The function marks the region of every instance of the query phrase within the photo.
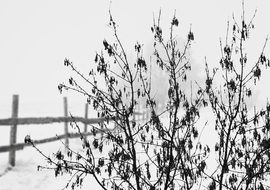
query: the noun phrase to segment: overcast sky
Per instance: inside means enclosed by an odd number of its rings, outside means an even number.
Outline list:
[[[50,113],[49,109],[59,112],[63,107],[54,110],[54,106],[62,105],[62,100],[57,89],[58,84],[67,80],[69,73],[63,65],[63,61],[65,57],[69,58],[85,73],[93,62],[95,52],[100,51],[103,39],[112,37],[107,25],[109,19],[108,12],[110,5],[110,1],[106,0],[87,1],[55,0],[48,0],[44,1],[34,0],[0,0],[0,106],[0,118],[10,115],[11,98],[13,94],[19,94],[21,103],[28,106],[34,104],[50,107],[46,113]],[[202,1],[196,0],[172,0],[168,1],[156,0],[138,0],[134,1],[124,0],[112,0],[111,5],[111,10],[114,17],[119,26],[119,34],[127,50],[133,50],[135,41],[143,42],[146,47],[150,47],[152,36],[150,29],[153,18],[153,14],[157,15],[159,10],[162,9],[162,25],[168,28],[175,9],[180,22],[180,32],[176,35],[180,38],[185,39],[191,25],[195,36],[192,52],[192,57],[198,67],[204,66],[204,56],[212,65],[217,64],[220,55],[219,46],[219,37],[224,39],[226,32],[226,22],[232,18],[232,13],[239,17],[241,12],[241,0],[206,0]],[[270,0],[246,0],[246,15],[251,17],[255,9],[259,9],[255,21],[255,31],[250,35],[254,38],[252,47],[258,55],[266,35],[270,33],[270,10]],[[263,82],[259,90],[265,94],[262,88],[266,86],[270,77],[266,76],[267,80]],[[79,102],[82,100],[66,93],[73,102]],[[268,47],[265,53],[269,56],[270,52]],[[24,115],[22,110],[19,115]]]

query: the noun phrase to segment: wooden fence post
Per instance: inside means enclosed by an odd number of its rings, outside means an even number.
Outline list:
[[[88,103],[86,103],[85,106],[85,119],[88,119]],[[87,124],[85,124],[84,127],[84,132],[87,132]]]
[[[19,96],[17,95],[13,95],[12,108],[12,119],[14,119],[18,118],[18,110]],[[17,130],[17,125],[15,122],[12,126],[11,124],[10,137],[10,145],[16,144]],[[9,155],[9,163],[13,168],[15,165],[15,156],[16,150],[12,149],[14,150],[10,150]]]
[[[64,122],[64,132],[66,137],[65,138],[65,144],[67,148],[69,147],[69,143],[68,132],[68,122]],[[68,117],[68,108],[67,97],[64,97],[64,116],[67,117]]]

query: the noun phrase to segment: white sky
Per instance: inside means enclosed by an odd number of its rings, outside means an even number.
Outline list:
[[[40,1],[36,0],[0,0],[0,7],[0,118],[10,116],[10,111],[6,112],[11,106],[11,100],[12,94],[20,94],[20,103],[29,106],[35,104],[39,106],[49,107],[46,113],[61,114],[62,107],[56,109],[57,113],[53,112],[57,106],[62,106],[62,100],[57,89],[57,85],[62,82],[66,82],[69,74],[63,64],[64,57],[68,57],[80,68],[87,73],[87,69],[93,62],[95,52],[100,51],[103,39],[111,37],[110,29],[106,26],[109,20],[108,11],[110,4],[108,0],[89,1],[53,0]],[[187,1],[181,0],[168,1],[156,0],[145,1],[141,0],[132,1],[126,0],[112,0],[111,9],[113,15],[119,26],[120,37],[125,43],[126,50],[134,50],[134,44],[137,40],[150,47],[152,36],[150,29],[154,12],[157,16],[160,7],[162,11],[162,23],[165,29],[169,27],[169,22],[175,10],[180,22],[180,30],[178,37],[185,39],[191,23],[195,38],[192,56],[197,66],[203,68],[205,55],[211,64],[216,64],[220,54],[219,47],[219,36],[224,38],[226,31],[226,22],[232,18],[232,12],[240,16],[241,0],[191,0]],[[255,19],[254,44],[254,50],[260,50],[264,39],[270,32],[270,24],[268,20],[270,16],[270,2],[266,0],[246,0],[246,11],[248,16],[252,16],[254,10],[258,8],[258,13]],[[82,101],[77,96],[65,94],[69,96],[70,100],[76,102]],[[25,116],[24,111],[21,107],[19,116]],[[267,52],[269,56],[269,48]]]

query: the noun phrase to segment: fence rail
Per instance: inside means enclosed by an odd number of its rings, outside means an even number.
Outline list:
[[[91,118],[87,119],[82,117],[29,117],[25,118],[16,118],[0,119],[0,126],[11,125],[16,125],[14,124],[21,125],[40,124],[58,123],[65,122],[74,122],[72,121],[80,122],[84,124],[93,124],[105,121],[109,119],[101,118]]]
[[[92,135],[92,133],[87,131],[87,125],[93,124],[97,124],[112,120],[113,119],[101,118],[88,118],[88,104],[85,105],[85,117],[68,117],[68,108],[67,99],[68,98],[64,97],[64,117],[36,117],[18,118],[19,102],[19,95],[13,95],[12,108],[12,114],[11,118],[4,119],[0,119],[0,126],[6,126],[6,125],[10,126],[10,145],[0,146],[0,152],[9,152],[9,163],[11,166],[15,166],[16,151],[21,150],[25,147],[31,145],[26,143],[16,143],[17,137],[17,126],[20,125],[43,124],[56,123],[64,123],[64,134],[56,136],[38,140],[33,140],[33,144],[38,144],[47,143],[59,140],[64,139],[65,146],[68,147],[69,145],[69,138],[77,138],[82,135],[87,136]],[[68,133],[68,122],[80,122],[84,124],[84,129],[82,133]],[[141,113],[142,112],[135,112],[134,116],[135,115],[143,117],[143,120],[149,117],[149,113],[145,112]],[[102,132],[102,129],[96,132]]]
[[[83,133],[70,133],[67,135],[58,135],[54,137],[47,138],[39,140],[33,140],[33,142],[36,146],[36,144],[40,144],[52,142],[67,138],[77,138],[81,136],[81,135],[86,136],[92,135],[94,133],[90,132],[85,132]],[[0,153],[3,152],[9,152],[11,150],[21,150],[25,147],[27,146],[31,146],[31,144],[29,143],[17,143],[17,144],[2,146],[0,146]],[[100,133],[98,130],[96,133]]]

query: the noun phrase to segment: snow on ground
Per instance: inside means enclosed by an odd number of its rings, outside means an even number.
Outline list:
[[[16,166],[10,170],[5,173],[6,168],[7,170],[8,153],[1,154],[0,159],[0,175],[3,174],[0,178],[0,190],[54,190],[60,190],[64,188],[67,182],[71,175],[66,175],[60,176],[56,178],[54,175],[54,171],[50,170],[45,170],[37,171],[37,165],[45,165],[46,163],[45,159],[32,147],[28,147],[23,150],[16,152]],[[59,142],[55,142],[37,146],[42,150],[48,155],[56,151],[62,147],[63,148],[62,144]],[[100,189],[95,181],[90,176],[85,180],[81,190],[89,189]],[[71,140],[71,146],[76,146],[80,145],[80,139]]]
[[[8,153],[0,153],[0,190],[59,190],[63,189],[67,183],[70,178],[70,175],[65,175],[55,178],[53,170],[47,170],[37,171],[37,165],[46,165],[46,161],[43,156],[34,149],[35,148],[29,146],[24,148],[23,150],[16,151],[16,166],[11,169],[12,170],[7,170],[8,166]],[[46,138],[53,137],[57,134],[59,135],[63,134],[64,130],[64,123],[57,123],[59,124],[37,125],[24,125],[18,126],[17,137],[17,142],[19,143],[24,142],[24,138],[26,135],[30,135],[32,139],[37,140]],[[46,155],[51,155],[59,150],[64,148],[63,144],[59,141],[37,145]],[[9,144],[9,138],[10,126],[1,126],[0,137],[0,146]],[[95,189],[99,190],[98,184],[89,176],[85,181],[81,189],[83,190],[88,189]],[[76,149],[81,148],[81,141],[78,139],[70,139],[70,147]],[[74,133],[75,129],[70,128],[69,131]]]
[[[25,147],[24,149],[16,152],[16,166],[10,170],[6,172],[8,165],[8,153],[0,153],[0,190],[61,190],[66,184],[70,176],[68,175],[55,178],[54,171],[46,171],[48,170],[37,171],[37,165],[45,165],[46,163],[45,159],[32,147]],[[24,97],[20,97],[19,113],[19,117],[33,117],[56,116],[63,116],[63,102],[61,97],[53,102],[47,101],[41,108],[41,104],[38,100],[37,102],[31,101],[28,102],[24,100]],[[53,137],[57,134],[60,135],[64,133],[64,123],[55,123],[57,124],[37,125],[19,125],[17,128],[17,143],[24,142],[24,136],[29,135],[35,140]],[[73,99],[69,97],[69,111],[76,116],[84,116],[84,104],[80,102],[72,101]],[[58,150],[63,147],[62,142],[55,142],[38,145],[38,147],[48,155],[54,153]],[[11,114],[11,99],[7,99],[4,103],[1,103],[0,115],[0,119],[5,118],[9,118]],[[7,145],[9,144],[9,140],[10,126],[1,126],[0,131],[0,146]],[[100,189],[94,180],[93,181],[89,175],[89,181],[85,181],[82,190],[88,189]],[[79,139],[72,139],[70,142],[71,147],[79,147],[81,144]],[[95,117],[90,109],[89,113],[89,117]],[[76,130],[69,129],[71,132]]]

